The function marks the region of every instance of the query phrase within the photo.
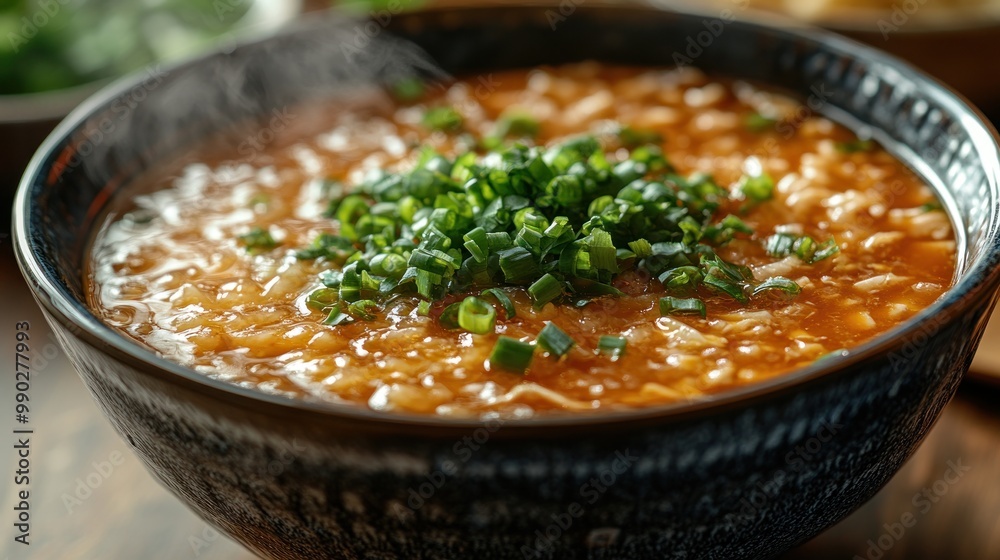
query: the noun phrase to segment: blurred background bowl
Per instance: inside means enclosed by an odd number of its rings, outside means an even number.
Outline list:
[[[79,0],[69,3],[64,0],[9,0],[0,4],[0,149],[0,226],[6,231],[15,187],[31,156],[47,135],[77,105],[114,79],[143,67],[150,67],[190,56],[246,35],[269,32],[294,19],[301,11],[306,0],[224,0],[212,1],[172,0]]]
[[[701,0],[693,1],[688,2],[693,6],[714,5],[719,8],[742,6],[783,15],[799,21],[829,29],[866,43],[904,59],[957,90],[990,115],[1000,117],[1000,73],[994,71],[1000,40],[1000,0]]]

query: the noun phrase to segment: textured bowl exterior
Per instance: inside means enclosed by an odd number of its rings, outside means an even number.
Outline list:
[[[820,103],[804,105],[871,133],[938,188],[963,241],[957,285],[934,306],[888,336],[764,386],[714,400],[605,417],[476,423],[406,418],[268,397],[208,380],[165,361],[101,325],[82,304],[82,265],[89,236],[106,201],[136,174],[222,126],[331,91],[349,74],[336,59],[352,26],[320,24],[170,70],[148,90],[148,99],[99,140],[85,132],[141,81],[110,90],[64,122],[39,152],[20,189],[14,218],[18,260],[59,340],[107,417],[157,479],[210,523],[266,559],[602,558],[768,558],[836,523],[875,493],[915,450],[954,393],[979,342],[996,293],[1000,206],[996,133],[953,94],[892,59],[829,35],[728,22],[694,62],[710,72],[768,83]],[[482,73],[501,68],[587,59],[668,66],[705,27],[706,17],[645,8],[625,9],[580,6],[553,31],[551,9],[537,7],[397,15],[391,29],[414,40],[449,72]],[[288,83],[282,59],[326,64],[306,83]],[[240,103],[226,103],[226,91],[241,90]],[[184,118],[177,120],[177,99],[184,99]]]
[[[955,391],[972,358],[987,306],[930,328],[924,344],[858,364],[834,380],[757,404],[686,422],[562,434],[550,431],[518,437],[504,437],[505,426],[492,424],[443,437],[368,432],[350,423],[309,426],[304,418],[276,420],[275,415],[205,398],[197,391],[161,382],[76,338],[53,320],[60,340],[108,418],[157,479],[213,525],[263,557],[279,559],[456,558],[506,559],[525,558],[766,558],[793,546],[846,516],[878,490],[914,451]]]

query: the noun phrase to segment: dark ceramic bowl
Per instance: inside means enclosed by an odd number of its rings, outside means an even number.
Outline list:
[[[18,182],[33,154],[58,123],[66,117],[73,108],[108,83],[104,82],[83,85],[61,91],[18,95],[0,95],[0,151],[3,155],[0,159],[0,208],[4,213],[0,218],[0,227],[8,229],[10,216],[6,211],[11,207]]]
[[[972,357],[998,290],[1000,166],[995,132],[962,98],[891,57],[821,31],[779,29],[751,22],[721,24],[724,32],[705,39],[707,17],[648,7],[609,8],[595,1],[575,7],[484,7],[394,15],[388,27],[312,22],[297,30],[170,69],[154,82],[122,82],[92,99],[62,123],[39,151],[21,185],[15,209],[16,251],[21,267],[57,336],[106,415],[156,478],[211,524],[265,558],[561,558],[764,558],[788,549],[841,519],[874,494],[913,452],[950,400]],[[388,38],[390,32],[414,40],[448,72],[477,74],[504,68],[590,59],[639,65],[670,65],[692,38],[709,43],[695,59],[698,66],[714,73],[764,82],[812,99],[804,106],[867,131],[938,189],[961,239],[955,285],[937,303],[889,333],[838,356],[771,381],[706,399],[621,413],[486,423],[379,413],[354,407],[292,401],[214,381],[163,359],[101,323],[84,304],[82,268],[90,238],[106,205],[141,172],[222,130],[239,129],[277,108],[329,95],[357,80],[389,79],[404,67],[434,74],[438,68]],[[120,114],[114,107],[138,88],[145,93],[134,109]],[[370,28],[380,40],[363,41]]]

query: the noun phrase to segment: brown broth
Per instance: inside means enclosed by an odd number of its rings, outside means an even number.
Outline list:
[[[786,374],[836,350],[853,347],[901,323],[937,299],[950,285],[955,266],[956,243],[946,213],[924,206],[937,203],[932,192],[911,171],[880,148],[845,155],[835,143],[854,140],[854,134],[788,98],[744,83],[714,81],[696,71],[635,69],[588,64],[491,74],[488,89],[478,77],[459,82],[415,106],[396,105],[383,93],[346,112],[335,103],[299,113],[327,131],[299,137],[289,128],[275,141],[246,150],[175,166],[173,173],[157,173],[131,203],[154,218],[142,224],[126,215],[113,215],[94,243],[87,279],[91,305],[101,318],[141,343],[208,376],[268,392],[368,406],[374,409],[463,417],[496,414],[513,418],[560,411],[601,411],[695,398]],[[473,133],[485,135],[502,112],[519,107],[541,120],[540,145],[580,132],[604,135],[616,122],[662,133],[665,152],[681,174],[710,172],[721,186],[734,187],[748,165],[758,163],[777,183],[775,198],[743,216],[756,233],[718,249],[725,259],[750,266],[759,280],[781,274],[799,282],[803,292],[793,299],[775,298],[746,305],[705,293],[709,317],[659,317],[657,303],[663,289],[656,280],[625,273],[614,282],[628,296],[602,298],[584,307],[551,304],[536,312],[522,289],[508,289],[519,310],[513,320],[500,315],[495,334],[479,335],[444,330],[434,318],[417,316],[415,297],[398,297],[376,321],[324,326],[325,315],[304,305],[326,263],[295,260],[293,253],[322,231],[337,231],[334,223],[320,215],[326,204],[320,178],[333,177],[355,185],[367,168],[411,166],[423,144],[447,154],[456,151],[456,137],[427,131],[419,122],[424,106],[446,102],[457,108]],[[539,351],[526,375],[515,375],[490,366],[488,358],[499,334],[532,341],[547,321],[554,321],[579,344],[559,361]],[[778,230],[837,240],[841,253],[815,264],[767,256],[761,241]],[[248,255],[236,238],[257,225],[270,228],[282,245],[261,255]],[[627,352],[617,362],[594,352],[601,334],[627,337]],[[744,122],[753,113],[778,114],[784,119],[765,131],[750,131]],[[740,211],[735,201],[718,214]],[[434,316],[453,296],[434,305]]]

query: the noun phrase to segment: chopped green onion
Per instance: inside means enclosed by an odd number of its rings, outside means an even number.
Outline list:
[[[738,190],[747,202],[740,210],[744,212],[772,198],[775,186],[773,181],[769,175],[764,172],[756,176],[744,176],[741,180],[738,186]]]
[[[773,118],[765,116],[759,113],[751,113],[745,118],[744,123],[747,129],[753,132],[759,133],[767,131],[774,128],[779,121]]]
[[[358,238],[355,228],[355,225],[361,217],[369,213],[369,206],[365,198],[360,195],[349,195],[339,202],[333,210],[327,214],[331,215],[339,221],[342,235],[347,238],[353,240]]]
[[[484,263],[490,251],[488,234],[483,228],[477,227],[464,235],[463,238],[465,242],[465,246],[476,260]]]
[[[319,280],[325,287],[332,288],[339,288],[342,282],[343,276],[343,272],[340,270],[324,270],[319,273]]]
[[[565,287],[564,283],[559,280],[551,274],[546,273],[528,288],[528,292],[536,309],[540,309],[550,302],[559,297],[564,293]]]
[[[637,258],[645,258],[652,255],[652,246],[645,238],[641,238],[634,241],[629,242],[628,245],[635,254]]]
[[[672,315],[698,315],[705,319],[707,314],[707,310],[704,302],[696,298],[677,298],[670,296],[659,299],[659,308],[661,316]]]
[[[783,277],[777,276],[768,279],[756,286],[753,291],[754,297],[760,294],[777,290],[787,295],[792,296],[799,294],[802,288],[795,282],[789,279]]]
[[[864,152],[871,151],[875,146],[873,141],[869,139],[855,139],[855,140],[843,142],[837,142],[835,146],[837,150],[845,154],[851,154],[859,152]]]
[[[597,351],[600,354],[608,355],[612,361],[617,361],[625,352],[627,345],[627,338],[607,335],[602,335],[599,340]]]
[[[748,303],[749,299],[746,294],[743,287],[732,280],[711,274],[703,277],[703,284],[708,288],[714,291],[726,294],[741,303]]]
[[[659,280],[669,294],[688,294],[694,292],[700,284],[703,278],[703,274],[699,268],[694,266],[682,266],[667,270],[659,276]]]
[[[617,254],[611,235],[602,229],[595,229],[590,236],[589,251],[591,262],[594,268],[611,272],[617,272]]]
[[[793,234],[783,233],[777,233],[768,237],[765,241],[765,250],[768,255],[774,257],[785,257],[791,255],[794,251],[794,246],[799,236]]]
[[[426,300],[421,300],[417,306],[417,315],[425,317],[429,315],[431,307],[431,303]]]
[[[622,145],[628,148],[632,148],[647,144],[660,144],[664,141],[662,135],[656,131],[644,129],[637,129],[627,126],[623,126],[618,130],[617,135]]]
[[[818,246],[816,250],[813,254],[809,262],[814,263],[825,259],[839,253],[839,246],[834,239],[829,239]]]
[[[540,332],[536,340],[537,344],[546,351],[558,358],[569,352],[576,343],[571,337],[552,322],[547,322]]]
[[[513,247],[513,242],[510,236],[507,232],[491,232],[486,234],[489,252],[498,252]]]
[[[494,297],[503,308],[507,319],[515,318],[516,314],[516,309],[512,301],[507,294],[498,288],[489,288],[491,289],[484,290],[481,295]]]
[[[457,320],[459,326],[464,329],[474,334],[485,334],[493,332],[496,319],[496,311],[491,305],[473,296],[468,296],[459,305]]]
[[[536,275],[538,270],[538,266],[532,253],[521,247],[513,247],[498,252],[499,258],[499,266],[504,275],[507,282],[511,284],[523,284],[532,280]]]
[[[315,238],[309,247],[299,250],[295,254],[296,258],[302,260],[311,260],[325,257],[339,264],[343,264],[350,256],[356,252],[354,245],[350,240],[344,237],[324,232]]]
[[[444,329],[453,330],[461,328],[458,319],[461,302],[456,302],[446,306],[439,317],[439,322]]]
[[[373,309],[378,309],[378,305],[375,301],[364,299],[366,300],[360,300],[350,303],[348,307],[348,313],[353,317],[367,321],[375,320],[375,315],[369,311]]]
[[[529,366],[533,358],[534,349],[533,345],[501,334],[489,358],[491,365],[517,373],[524,373]]]
[[[839,247],[834,239],[830,239],[820,244],[816,243],[814,239],[808,236],[802,236],[786,233],[777,233],[768,237],[765,241],[765,250],[770,257],[785,257],[794,255],[804,262],[812,264],[829,257],[839,252]]]
[[[422,122],[428,128],[432,130],[438,130],[448,132],[457,130],[461,128],[463,124],[462,116],[452,107],[443,106],[429,109],[425,112]]]
[[[457,268],[452,257],[445,253],[439,250],[433,250],[429,251],[418,248],[412,252],[407,265],[436,275],[445,275]]]
[[[926,203],[920,206],[920,210],[924,213],[935,211],[943,210],[943,206],[941,204],[934,202],[930,203]]]
[[[254,227],[247,233],[239,237],[248,252],[253,253],[263,252],[272,249],[278,245],[278,244],[269,231],[260,227]]]
[[[613,284],[620,273],[630,271],[660,279],[669,298],[693,298],[703,287],[747,303],[759,286],[749,268],[724,261],[713,250],[740,235],[752,235],[752,229],[737,216],[716,217],[719,209],[729,207],[730,192],[706,174],[679,176],[658,144],[663,140],[647,130],[621,129],[620,140],[637,146],[605,154],[598,139],[584,134],[544,148],[516,143],[481,154],[470,151],[451,157],[426,147],[411,169],[399,172],[376,169],[354,188],[336,188],[326,214],[337,222],[294,255],[301,260],[314,260],[325,290],[307,299],[307,306],[324,310],[336,307],[344,316],[371,317],[397,296],[419,298],[418,314],[431,313],[431,303],[458,296],[459,301],[477,291],[496,298],[509,320],[515,316],[514,306],[504,289],[523,287],[537,309],[572,292],[571,304],[579,306],[594,298],[624,296]],[[742,178],[736,198],[752,206],[772,198],[775,183],[765,174]],[[814,262],[838,251],[833,239],[823,244],[803,238],[780,250]],[[498,131],[505,136],[531,135],[538,131],[537,120],[510,112],[498,121]],[[449,129],[461,126],[453,107],[434,107],[425,114],[428,126]],[[446,307],[438,319],[447,328],[459,328],[458,304]],[[761,294],[777,288],[764,284]]]
[[[391,93],[399,100],[405,102],[412,102],[424,96],[426,92],[426,88],[424,82],[416,78],[405,78],[391,85]]]
[[[339,300],[339,294],[338,290],[331,288],[320,288],[310,293],[306,300],[306,305],[311,309],[323,311],[329,309],[337,304]]]
[[[532,115],[522,112],[512,112],[499,117],[491,137],[500,139],[508,137],[534,137],[538,135],[540,128],[540,123]]]
[[[352,317],[346,313],[343,313],[339,304],[331,308],[327,317],[323,322],[324,324],[334,326],[351,322],[354,321]]]

